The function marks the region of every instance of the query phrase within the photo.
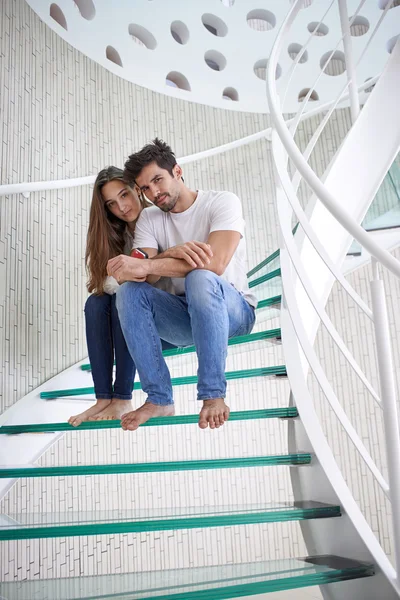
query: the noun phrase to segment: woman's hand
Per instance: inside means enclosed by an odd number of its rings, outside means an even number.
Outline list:
[[[107,271],[108,275],[114,277],[119,284],[128,281],[133,281],[142,282],[146,281],[146,278],[149,273],[148,266],[148,259],[140,259],[134,258],[124,255],[120,255],[109,260],[107,266]]]
[[[192,268],[203,268],[210,263],[213,253],[209,244],[195,241],[191,241],[183,244],[172,247],[153,258],[155,259],[162,258],[173,258],[186,261]]]

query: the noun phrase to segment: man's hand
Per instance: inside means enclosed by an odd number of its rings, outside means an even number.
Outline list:
[[[148,259],[140,259],[134,258],[124,255],[121,255],[109,260],[107,266],[107,271],[108,275],[114,277],[119,284],[128,281],[144,282],[149,273],[148,266]]]
[[[190,266],[194,268],[204,268],[205,266],[210,264],[213,253],[209,244],[195,241],[191,241],[170,248],[160,254],[155,256],[154,259],[165,258],[171,258],[183,260]]]

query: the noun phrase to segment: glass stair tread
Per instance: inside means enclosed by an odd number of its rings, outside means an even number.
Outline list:
[[[79,512],[70,511],[65,513],[2,514],[0,521],[0,540],[14,540],[72,536],[128,533],[226,526],[325,518],[341,517],[340,506],[331,505],[310,501],[306,502],[271,504],[243,505],[220,507],[197,507],[146,509],[130,509],[105,511]]]
[[[280,254],[280,250],[278,249],[270,255],[265,259],[253,268],[247,273],[247,277],[250,278],[256,273],[270,264],[269,270],[274,270],[279,264]]]
[[[0,434],[42,433],[47,432],[51,433],[61,431],[71,431],[95,429],[104,429],[121,428],[121,420],[107,420],[103,421],[90,421],[84,422],[76,428],[66,422],[56,423],[40,423],[26,424],[6,425],[0,427]],[[296,407],[284,407],[277,408],[241,411],[234,411],[230,413],[229,421],[234,421],[251,420],[273,418],[293,418],[299,416]],[[191,414],[189,415],[178,415],[167,417],[152,418],[140,427],[190,424],[197,424],[199,416],[198,414]]]
[[[272,376],[276,375],[283,376],[287,375],[285,365],[276,365],[278,366],[265,367],[227,372],[225,374],[226,380],[242,379],[246,378]],[[40,398],[45,399],[53,399],[59,397],[68,397],[70,396],[94,394],[94,387],[87,387],[81,388],[48,391],[40,393]],[[173,386],[185,385],[197,383],[197,376],[187,376],[185,377],[179,377],[171,379]],[[141,385],[139,381],[133,385],[133,390],[141,389]]]
[[[374,565],[336,556],[322,556],[308,557],[215,566],[121,574],[89,576],[17,582],[0,583],[0,595],[7,600],[107,600],[112,598],[122,600],[219,600],[326,584],[374,576]]]
[[[276,328],[274,329],[266,330],[246,335],[233,337],[229,339],[228,346],[232,346],[242,344],[263,340],[276,339],[281,339],[281,328]],[[195,352],[195,346],[189,346],[187,347],[180,347],[164,350],[162,355],[165,357],[180,356],[186,354]],[[81,370],[87,371],[92,369],[89,363],[81,365]]]
[[[260,285],[268,281],[270,281],[279,277],[281,277],[281,271],[280,267],[279,267],[261,276],[260,276],[253,280],[248,283],[250,289],[251,289]]]
[[[142,463],[120,463],[68,466],[64,465],[47,467],[34,465],[12,466],[0,466],[0,479],[6,478],[67,476],[78,475],[88,475],[153,472],[164,472],[194,470],[205,470],[225,468],[242,468],[262,466],[287,465],[302,465],[311,463],[311,453],[293,453],[292,454],[230,458],[222,458],[199,460],[150,462]]]

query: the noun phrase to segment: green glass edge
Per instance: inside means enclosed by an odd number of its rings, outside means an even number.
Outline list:
[[[258,368],[256,369],[243,370],[228,372],[225,375],[227,380],[264,376],[277,375],[286,375],[286,365],[278,365],[278,366]],[[51,399],[59,397],[63,397],[79,395],[94,394],[94,387],[88,387],[86,388],[78,388],[66,390],[57,390],[40,393],[40,398],[45,399]],[[172,378],[171,381],[173,386],[197,383],[197,376],[186,376],[188,377]],[[141,389],[140,382],[136,382],[133,387],[134,390]]]
[[[241,513],[235,514],[165,519],[133,521],[120,523],[116,522],[110,523],[87,523],[80,525],[75,524],[67,525],[53,525],[46,527],[26,527],[13,529],[9,528],[5,529],[0,528],[0,541],[5,541],[29,539],[40,539],[54,537],[68,537],[96,535],[105,535],[125,533],[136,533],[156,531],[174,530],[242,525],[251,524],[307,520],[317,518],[332,518],[341,516],[340,506],[328,506],[316,508],[273,511],[261,511],[257,513]]]
[[[256,595],[267,592],[281,591],[311,586],[316,586],[343,581],[372,576],[376,573],[373,565],[367,565],[362,567],[346,570],[338,570],[328,573],[284,578],[270,581],[256,582],[249,584],[242,584],[231,586],[227,586],[196,591],[171,594],[159,596],[141,596],[141,600],[210,600],[210,591],[212,594],[212,600],[225,600],[245,596]]]
[[[278,249],[257,265],[247,273],[247,277],[249,278],[250,277],[274,260],[280,255],[280,249]]]
[[[275,296],[267,299],[261,300],[258,302],[257,309],[259,309],[272,306],[277,305],[281,303],[282,297],[281,295],[277,295]]]
[[[249,583],[232,585],[223,585],[218,588],[209,588],[190,592],[186,591],[160,596],[141,596],[141,600],[210,600],[210,592],[214,600],[226,600],[230,598],[257,595],[266,592],[282,591],[292,589],[298,589],[306,587],[334,583],[373,576],[376,568],[371,564],[360,564],[360,566],[320,573],[311,573],[265,581],[258,581]],[[144,589],[140,592],[126,590],[115,594],[102,595],[100,600],[109,600],[119,598],[138,598],[138,593],[145,594]],[[0,583],[0,591],[6,595],[8,590],[13,588],[20,589],[22,582]],[[99,600],[99,596],[85,596],[83,600]],[[46,579],[41,582],[46,586]],[[25,587],[27,582],[23,582]]]
[[[261,284],[274,278],[282,276],[281,275],[281,269],[279,268],[250,282],[249,283],[249,288],[252,288],[257,286]]]
[[[250,277],[274,260],[280,255],[280,250],[278,247],[278,249],[254,267],[247,274],[248,279]],[[299,227],[299,223],[298,222],[292,230],[292,234],[294,235]]]
[[[6,478],[67,476],[80,475],[110,474],[156,472],[195,470],[206,470],[224,468],[236,468],[291,464],[296,465],[307,464],[311,463],[311,453],[294,453],[294,454],[252,457],[181,461],[171,461],[148,463],[138,463],[116,464],[58,466],[48,467],[13,467],[0,469],[0,479]]]
[[[41,433],[46,432],[67,431],[120,428],[120,420],[83,422],[77,427],[73,427],[68,422],[37,424],[28,424],[4,426],[0,427],[0,434]],[[272,418],[286,418],[297,417],[298,413],[296,407],[277,408],[230,412],[229,421],[250,420]],[[197,413],[189,415],[181,415],[153,418],[140,426],[153,426],[177,425],[197,423],[199,417]]]

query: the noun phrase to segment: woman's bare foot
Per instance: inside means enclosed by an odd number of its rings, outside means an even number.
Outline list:
[[[110,403],[111,399],[105,400],[97,400],[96,404],[85,411],[75,416],[71,416],[67,423],[75,427],[79,426],[83,421],[91,420],[91,418],[103,411]]]
[[[124,415],[121,420],[121,427],[125,430],[136,430],[141,425],[154,417],[174,416],[175,412],[175,408],[173,404],[167,405],[158,405],[147,402],[137,409]]]
[[[210,429],[218,428],[228,420],[230,412],[229,407],[225,403],[223,398],[204,400],[199,419],[199,427],[203,429],[210,427]]]
[[[88,419],[92,421],[109,420],[119,420],[126,413],[133,410],[132,404],[130,400],[112,399],[110,403],[99,413],[93,416]]]

